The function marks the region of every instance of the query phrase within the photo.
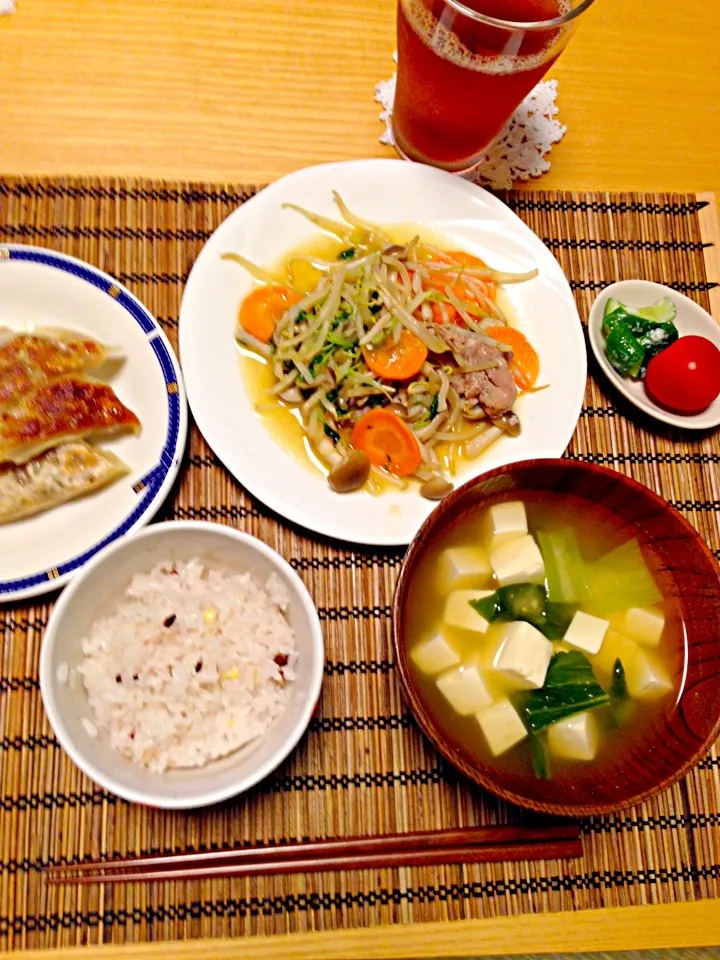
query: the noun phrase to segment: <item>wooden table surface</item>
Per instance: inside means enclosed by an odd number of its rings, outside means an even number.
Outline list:
[[[190,940],[174,942],[71,948],[54,951],[30,951],[21,955],[28,960],[410,960],[520,955],[526,960],[539,954],[552,954],[555,960],[579,953],[587,960],[588,954],[600,951],[605,959],[626,960],[628,951],[644,950],[661,951],[695,947],[695,958],[717,960],[720,950],[714,946],[720,942],[720,909],[715,901],[616,908],[598,910],[487,919],[407,925],[224,940]],[[659,960],[661,953],[653,953],[653,960]]]
[[[395,0],[90,0],[19,0],[16,14],[0,19],[0,174],[104,174],[264,182],[311,163],[394,154],[377,141],[382,130],[373,96],[375,83],[393,72]],[[598,0],[553,74],[560,80],[560,119],[569,126],[565,140],[552,151],[552,170],[536,184],[547,188],[720,191],[720,72],[717,68],[720,1],[708,0]],[[593,949],[706,944],[720,940],[717,904],[639,908],[622,915],[525,918],[522,924],[496,921],[471,927],[418,931],[409,940],[397,929],[389,939],[380,930],[309,940],[294,937],[286,946],[238,944],[234,956],[359,956],[441,955],[538,949]],[[184,945],[184,957],[219,956],[217,945]],[[147,957],[172,955],[148,947]]]
[[[373,84],[393,72],[395,0],[33,0],[18,0],[16,14],[0,18],[0,174],[126,174],[219,180],[266,181],[303,166],[329,160],[394,155],[377,141],[381,131]],[[597,0],[554,72],[560,82],[561,120],[569,126],[565,140],[552,151],[552,170],[537,183],[548,188],[592,189],[720,190],[720,72],[717,68],[720,4],[717,0]]]

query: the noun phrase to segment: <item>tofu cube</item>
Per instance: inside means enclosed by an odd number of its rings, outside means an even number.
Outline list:
[[[672,689],[672,682],[665,668],[650,655],[638,648],[635,656],[627,664],[623,662],[628,691],[631,696],[638,699],[656,699],[669,693]]]
[[[661,611],[651,608],[635,608],[629,609],[621,614],[616,615],[613,624],[618,631],[646,647],[656,647],[661,639],[665,624],[665,616]]]
[[[556,756],[567,759],[585,761],[593,760],[596,756],[600,738],[597,722],[591,711],[586,711],[557,722],[548,727],[548,745],[551,753]]]
[[[527,535],[493,540],[490,546],[489,555],[492,568],[499,585],[504,586],[520,583],[544,583],[545,577],[544,561],[538,546],[533,537],[527,533]]]
[[[611,677],[616,659],[620,659],[626,671],[629,664],[639,653],[639,646],[634,642],[611,628],[607,632],[599,652],[592,659],[592,665],[595,673],[599,680],[607,685]]]
[[[564,642],[591,655],[595,655],[599,652],[610,625],[609,621],[587,614],[581,611],[576,611],[564,637]]]
[[[490,673],[495,673],[495,660],[504,640],[504,630],[507,625],[505,622],[497,622],[490,625],[488,631],[482,638],[478,638],[480,641],[477,646],[473,651],[475,661],[483,672]]]
[[[481,545],[470,547],[455,547],[446,549],[442,554],[439,564],[439,582],[442,589],[446,591],[456,588],[484,585],[492,575],[492,571],[486,551]]]
[[[527,518],[524,504],[519,501],[510,501],[496,504],[488,509],[488,540],[499,540],[523,536],[528,533]]]
[[[542,687],[553,651],[553,645],[532,625],[523,621],[508,623],[503,629],[503,638],[493,664],[496,670],[503,673],[519,689],[537,689]]]
[[[492,703],[492,697],[488,690],[484,680],[476,665],[463,665],[444,674],[437,679],[437,686],[441,692],[458,714],[465,716],[475,713]]]
[[[447,598],[443,616],[443,622],[446,626],[483,634],[488,630],[489,624],[487,620],[471,606],[470,601],[483,599],[491,595],[493,591],[483,590],[461,590],[454,592]]]
[[[592,664],[598,678],[608,684],[616,659],[620,659],[624,670],[628,691],[631,697],[639,699],[651,699],[660,697],[670,692],[672,688],[672,681],[663,665],[632,640],[610,629],[607,634],[599,654],[593,658]]]
[[[414,647],[410,654],[411,658],[418,668],[426,674],[435,675],[460,663],[460,658],[454,649],[440,633]]]
[[[521,718],[508,699],[502,699],[477,712],[476,717],[489,747],[494,756],[499,756],[521,741],[528,735]]]

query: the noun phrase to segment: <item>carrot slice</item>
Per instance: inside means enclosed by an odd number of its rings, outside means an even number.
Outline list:
[[[362,347],[362,353],[369,369],[378,376],[388,380],[408,380],[420,371],[427,358],[428,350],[424,342],[409,330],[404,327],[396,344],[390,335],[377,347],[366,346]]]
[[[462,279],[457,280],[456,275],[451,272],[431,272],[429,277],[426,281],[426,287],[443,291],[449,284],[453,292],[459,299],[474,303],[476,299],[472,291]],[[484,268],[488,266],[480,259],[462,251],[453,251],[442,255],[434,255],[435,260],[448,265],[469,266]],[[473,283],[479,285],[488,298],[494,301],[498,289],[493,281],[472,277]]]
[[[469,266],[487,269],[487,264],[481,259],[463,251],[451,251],[447,255],[451,262],[454,262],[464,266]]]
[[[448,255],[456,262],[465,266],[471,266],[483,268],[487,268],[487,264],[483,260],[462,251],[454,251]],[[494,302],[497,295],[497,286],[494,281],[477,277],[473,277],[473,282],[479,285],[487,297]]]
[[[445,323],[453,323],[457,325],[464,325],[455,308],[451,303],[445,302],[432,302],[431,305],[433,316],[433,322],[441,325]]]
[[[351,440],[352,446],[356,449],[364,451],[374,466],[383,467],[397,476],[404,476],[414,474],[422,462],[422,454],[417,440],[408,426],[396,415],[388,410],[378,408],[370,411],[357,422],[353,430]]]
[[[430,289],[437,290],[444,293],[447,286],[461,299],[466,299],[465,295],[466,289],[465,284],[456,280],[456,274],[449,272],[445,273],[435,272],[429,272],[428,276],[425,278],[424,285],[426,289]]]
[[[538,354],[523,334],[518,329],[503,325],[485,328],[485,334],[512,348],[514,356],[508,365],[518,389],[527,390],[532,388],[539,373],[540,364]]]
[[[289,308],[300,301],[301,297],[290,289],[279,284],[257,287],[242,302],[239,313],[239,323],[243,330],[255,338],[264,342],[269,342],[273,334],[276,324]]]
[[[442,324],[446,322],[451,322],[459,325],[463,325],[461,319],[457,317],[457,310],[448,302],[442,301],[440,302],[430,302],[430,306],[433,314],[432,320],[436,323]],[[415,275],[415,271],[407,270],[412,283]],[[420,307],[414,315],[421,319]],[[438,285],[437,289],[444,293],[444,284],[441,289]],[[426,286],[431,286],[427,283]]]

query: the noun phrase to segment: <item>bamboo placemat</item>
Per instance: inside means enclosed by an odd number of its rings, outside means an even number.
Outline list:
[[[61,753],[43,714],[37,678],[39,648],[50,607],[46,604],[20,605],[0,610],[0,951],[77,944],[266,934],[710,898],[720,895],[720,763],[715,750],[685,780],[649,804],[585,823],[583,861],[436,867],[240,880],[197,881],[102,889],[46,888],[40,873],[45,865],[105,854],[212,847],[230,843],[387,832],[524,819],[522,813],[469,785],[441,760],[414,726],[401,695],[391,653],[389,613],[403,551],[348,549],[315,541],[271,515],[234,483],[193,428],[181,482],[164,518],[208,518],[257,534],[286,557],[305,580],[319,608],[328,645],[324,693],[308,734],[288,762],[251,794],[206,812],[170,814],[129,805],[98,789]],[[174,344],[183,283],[201,246],[221,220],[254,192],[250,187],[115,180],[0,180],[0,240],[58,248],[99,266],[129,286],[159,318]],[[503,197],[553,250],[570,279],[583,319],[597,291],[614,280],[639,276],[666,283],[708,307],[717,293],[717,220],[713,202],[691,195],[521,193]],[[716,552],[720,552],[720,436],[690,437],[643,420],[599,379],[592,359],[586,399],[568,455],[628,473],[666,497],[697,527]]]

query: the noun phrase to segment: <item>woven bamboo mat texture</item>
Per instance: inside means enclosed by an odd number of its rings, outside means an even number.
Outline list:
[[[42,874],[44,866],[103,855],[210,848],[229,844],[388,832],[523,820],[523,814],[467,783],[442,761],[416,728],[403,701],[391,654],[390,607],[403,550],[356,550],[313,539],[269,513],[231,478],[193,428],[180,484],[162,517],[208,519],[249,531],[280,551],[303,577],[321,613],[327,644],[324,693],[308,733],[290,759],[252,793],[220,807],[197,813],[167,813],[130,805],[95,787],[62,753],[44,716],[38,686],[38,656],[49,604],[26,604],[0,609],[0,952],[33,947],[256,935],[659,902],[687,901],[720,896],[720,762],[715,750],[682,782],[654,800],[616,815],[585,821],[583,860],[402,869],[240,880],[197,881],[109,888],[46,888]],[[116,276],[154,312],[175,344],[183,283],[202,245],[222,219],[255,192],[253,187],[108,180],[0,180],[0,240],[52,247],[84,259]],[[666,283],[708,307],[720,276],[708,275],[718,231],[711,206],[693,195],[521,193],[502,196],[557,255],[571,282],[584,321],[597,291],[616,279],[642,277]],[[568,457],[612,466],[657,490],[694,524],[716,552],[720,551],[720,436],[688,436],[643,420],[606,387],[591,359],[586,398]]]

